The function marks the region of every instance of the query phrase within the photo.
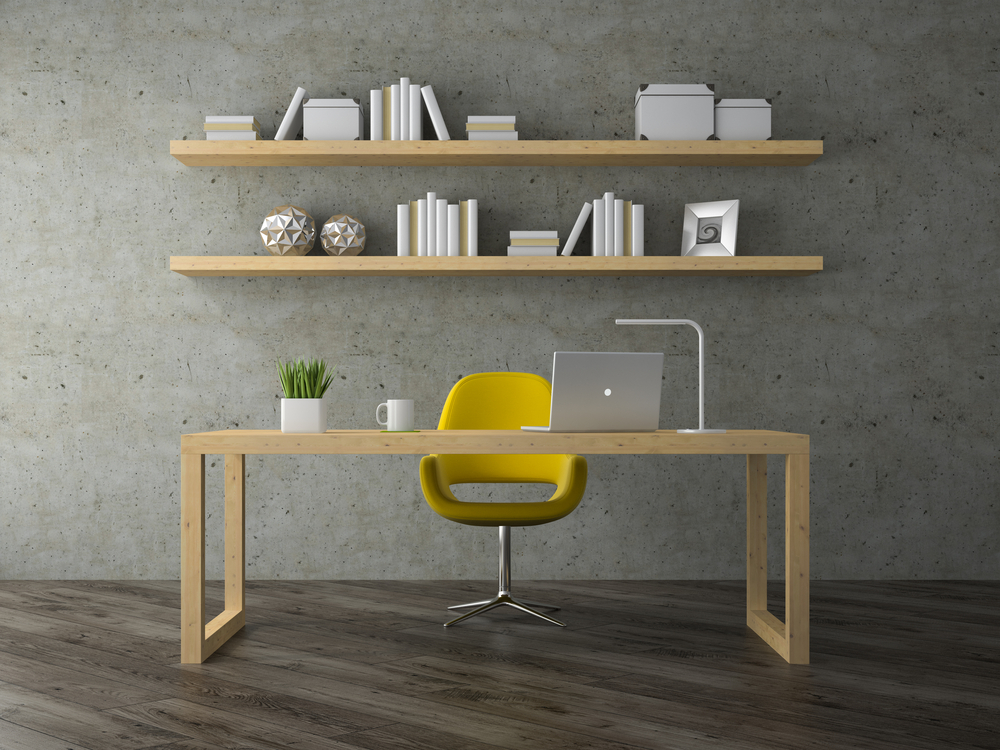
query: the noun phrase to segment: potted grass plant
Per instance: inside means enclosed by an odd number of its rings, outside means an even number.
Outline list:
[[[286,433],[322,433],[326,431],[327,421],[326,405],[323,397],[333,380],[335,368],[328,370],[325,361],[313,359],[308,361],[300,360],[284,363],[278,360],[277,367],[284,395],[281,401],[281,432]]]

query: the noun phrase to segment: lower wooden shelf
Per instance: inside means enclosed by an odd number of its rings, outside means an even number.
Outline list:
[[[807,276],[823,269],[823,256],[763,256],[703,257],[659,256],[631,257],[509,257],[505,256],[439,257],[358,256],[352,257],[306,256],[292,257],[254,256],[171,256],[170,270],[186,276],[290,276],[294,277],[309,276]]]
[[[234,141],[172,140],[170,144],[170,154],[187,166],[396,166],[401,167],[432,166],[622,166],[641,167],[664,166],[802,166],[810,164],[823,154],[823,141],[632,141],[628,140],[484,141],[451,140],[447,141]]]

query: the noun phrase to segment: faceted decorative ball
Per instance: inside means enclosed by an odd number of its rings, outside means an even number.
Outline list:
[[[265,218],[260,230],[260,234],[265,247],[270,254],[277,256],[299,256],[307,254],[314,245],[316,233],[315,222],[309,213],[294,205],[285,205],[273,209]]]
[[[356,255],[364,250],[366,239],[365,225],[348,215],[342,214],[333,216],[323,225],[321,232],[321,240],[322,246],[326,253],[333,256]]]

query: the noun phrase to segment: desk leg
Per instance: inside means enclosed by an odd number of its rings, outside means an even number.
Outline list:
[[[748,611],[767,610],[767,455],[747,455],[747,462],[747,605]]]
[[[182,454],[181,471],[182,541],[181,601],[182,632],[181,639],[181,662],[197,664],[203,662],[244,625],[245,569],[245,458],[242,454],[227,455],[225,465],[225,611],[205,625],[205,456],[200,454]]]
[[[205,456],[201,454],[181,454],[181,663],[202,663],[203,657],[205,598]]]
[[[245,456],[241,454],[225,455],[225,609],[228,611],[237,610],[243,613],[245,606]]]
[[[795,454],[786,456],[786,501],[785,520],[786,554],[785,560],[786,582],[786,602],[787,660],[794,664],[809,664],[809,599],[810,595],[809,530],[809,454]]]
[[[782,622],[767,610],[767,476],[765,455],[747,455],[747,624],[771,647],[791,664],[809,664],[809,454],[792,454],[785,457],[786,483],[785,535],[786,557],[786,623]]]

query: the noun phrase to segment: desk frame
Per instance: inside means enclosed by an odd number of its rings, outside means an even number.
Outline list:
[[[809,664],[809,435],[767,431],[732,431],[722,434],[679,434],[673,430],[650,433],[532,433],[498,430],[452,431],[427,430],[413,433],[384,433],[373,430],[339,430],[318,434],[286,434],[271,430],[230,430],[181,436],[181,663],[202,663],[245,624],[245,456],[269,454],[357,455],[362,454],[572,454],[747,455],[747,625],[790,664]],[[225,611],[205,624],[205,455],[225,455]],[[767,455],[785,456],[785,623],[767,611]]]

